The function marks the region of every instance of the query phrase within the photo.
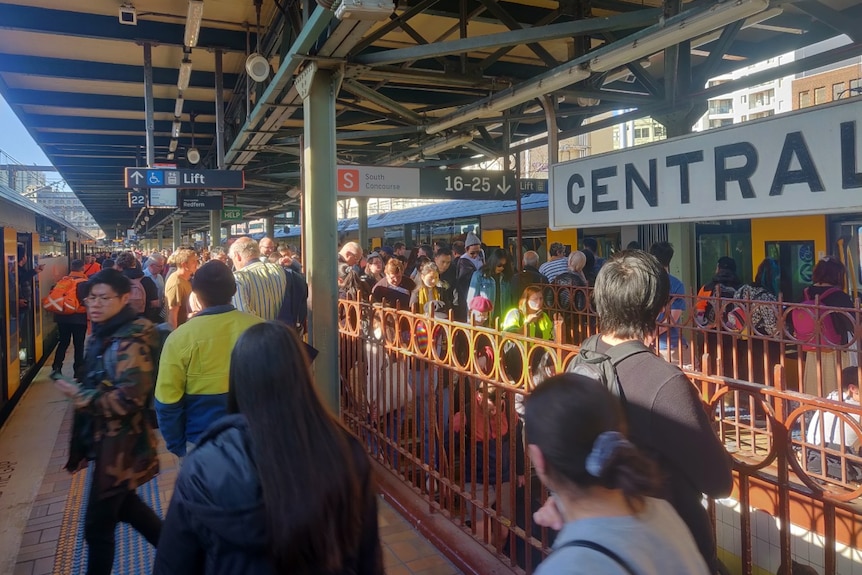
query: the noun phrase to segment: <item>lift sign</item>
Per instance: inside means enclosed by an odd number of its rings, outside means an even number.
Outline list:
[[[862,117],[862,101],[834,104],[662,142],[552,166],[549,222],[552,229],[724,219],[849,212],[862,210]]]

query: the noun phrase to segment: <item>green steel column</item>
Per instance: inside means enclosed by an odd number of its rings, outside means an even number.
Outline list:
[[[172,221],[173,227],[173,250],[177,250],[181,244],[182,239],[181,236],[181,216],[174,216]]]
[[[163,231],[160,227],[158,230],[158,242],[157,247],[160,252],[163,248],[163,239],[164,241],[163,235]]]
[[[210,246],[217,246],[221,244],[221,212],[218,210],[210,210]]]
[[[335,90],[332,71],[319,69],[312,62],[299,76],[296,83],[299,93],[303,97],[304,119],[303,160],[305,181],[303,187],[306,230],[303,257],[306,265],[309,288],[309,320],[310,342],[320,352],[314,362],[315,382],[323,399],[335,413],[340,413],[337,304],[337,223],[335,109]]]
[[[367,254],[369,248],[368,225],[368,198],[364,197],[356,198],[358,206],[358,234],[359,244]]]
[[[274,216],[268,216],[264,218],[264,227],[265,235],[270,237],[270,238],[274,239],[275,233],[275,220]]]

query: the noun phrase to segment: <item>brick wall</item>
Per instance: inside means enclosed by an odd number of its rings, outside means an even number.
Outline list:
[[[840,99],[846,99],[857,94],[845,91],[852,87],[862,87],[862,66],[856,64],[849,66],[798,79],[793,80],[792,87],[793,98],[792,109],[796,110],[813,105],[833,102],[835,95],[840,94]]]

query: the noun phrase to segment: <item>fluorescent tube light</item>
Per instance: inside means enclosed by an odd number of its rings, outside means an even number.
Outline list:
[[[473,136],[469,134],[462,134],[444,138],[433,142],[426,146],[421,147],[421,153],[427,155],[431,155],[454,148],[473,141]]]
[[[693,14],[683,13],[669,19],[662,25],[658,24],[636,34],[636,38],[620,40],[615,47],[605,50],[599,49],[600,54],[590,60],[590,69],[594,72],[604,72],[612,70],[635,60],[648,57],[664,49],[684,41],[693,39],[763,11],[769,7],[769,0],[730,0],[720,3],[716,3],[706,9]]]
[[[174,152],[176,151],[178,144],[177,140],[173,138],[170,142],[169,147],[169,151],[173,153]]]
[[[195,47],[198,43],[203,12],[204,4],[203,0],[188,0],[188,6],[187,19],[186,21],[184,39],[184,45],[189,48]]]
[[[177,139],[180,135],[181,131],[181,122],[178,118],[173,122],[172,131],[172,137]]]
[[[394,4],[389,0],[342,0],[335,12],[335,16],[340,20],[368,20],[377,21],[386,20],[394,12],[395,8]]]
[[[180,94],[176,100],[174,114],[175,117],[181,117],[183,113],[184,98]]]
[[[190,77],[192,69],[192,61],[186,56],[180,64],[177,87],[180,91],[184,91],[188,88],[190,81]]]
[[[170,153],[167,155],[167,159],[169,160],[173,160],[175,156],[175,154],[174,153]]]

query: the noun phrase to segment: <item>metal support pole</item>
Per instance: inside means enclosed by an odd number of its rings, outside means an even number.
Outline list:
[[[219,246],[221,243],[221,212],[218,210],[210,210],[210,246]]]
[[[223,54],[221,50],[216,50],[214,54],[215,66],[215,101],[216,123],[216,138],[217,166],[220,171],[226,169],[225,160],[225,147],[224,128],[225,124],[224,111],[224,102],[223,95],[224,91],[223,82]],[[210,210],[210,245],[217,246],[221,244],[221,212],[218,210]]]
[[[175,215],[172,220],[173,228],[173,250],[177,250],[181,244],[181,216]]]
[[[369,249],[368,222],[368,198],[364,197],[356,198],[358,206],[358,228],[359,244],[366,253]]]
[[[274,239],[275,231],[274,226],[275,228],[275,220],[274,216],[269,215],[264,218],[264,229],[265,235],[270,237],[270,238]]]
[[[157,232],[158,234],[158,240],[157,247],[160,252],[163,248],[163,242],[164,238],[163,237],[163,231],[160,227]]]
[[[216,137],[217,167],[221,170],[226,169],[225,160],[225,145],[224,128],[225,124],[224,111],[224,107],[223,64],[223,54],[221,50],[215,50],[215,90],[216,124]]]
[[[313,65],[306,68],[297,80],[297,86],[304,101],[304,143],[303,156],[305,180],[303,184],[307,247],[303,255],[307,270],[309,288],[309,310],[312,345],[320,352],[314,363],[316,385],[327,405],[337,414],[340,410],[338,343],[336,255],[337,251],[335,101],[332,71],[318,69]]]
[[[146,126],[146,149],[147,167],[151,167],[154,163],[155,159],[154,142],[154,107],[153,84],[153,72],[152,45],[149,43],[144,43],[143,47],[144,55],[145,118]]]

